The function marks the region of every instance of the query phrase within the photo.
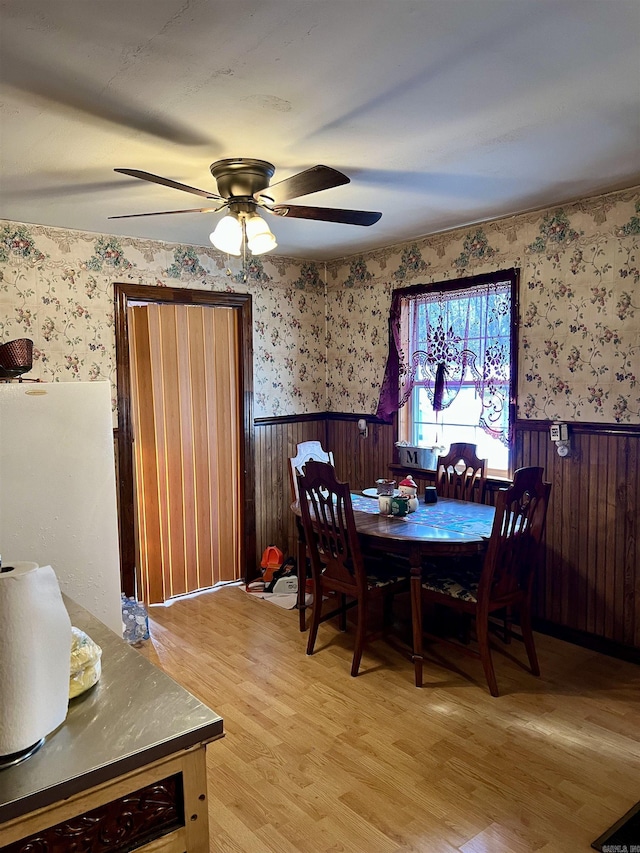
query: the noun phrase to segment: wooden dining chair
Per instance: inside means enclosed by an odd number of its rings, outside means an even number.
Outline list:
[[[363,555],[355,525],[349,484],[338,481],[333,467],[326,463],[311,461],[305,465],[305,473],[298,476],[301,516],[312,568],[313,596],[312,614],[306,653],[313,654],[319,625],[339,615],[341,630],[347,630],[346,614],[351,607],[357,608],[356,633],[351,675],[357,676],[365,643],[372,635],[368,629],[370,606],[374,601],[383,599],[383,629],[390,626],[393,598],[397,593],[409,590],[409,570],[405,567],[399,569],[384,557],[378,560]]]
[[[304,467],[308,461],[319,461],[334,465],[334,459],[331,451],[325,451],[320,441],[310,440],[296,444],[296,456],[289,458],[289,473],[292,499],[294,503],[298,501],[298,489],[297,476],[304,473]],[[301,536],[299,534],[298,553],[297,558],[298,586],[297,607],[299,615],[299,628],[302,633],[306,628],[306,585],[308,553]]]
[[[478,458],[476,444],[464,443],[452,443],[447,454],[438,458],[436,469],[436,490],[439,496],[482,503],[484,499],[484,494],[486,471],[486,461]]]
[[[308,461],[318,461],[328,463],[333,466],[334,464],[334,459],[331,451],[325,451],[320,441],[314,440],[304,441],[296,445],[296,456],[289,458],[289,463],[290,467],[289,472],[292,498],[294,502],[298,500],[298,491],[297,476],[304,473],[304,467]]]
[[[413,572],[411,580],[415,676],[416,687],[422,687],[422,653],[423,635],[448,644],[481,659],[491,695],[498,696],[498,689],[492,661],[489,638],[490,615],[510,607],[519,614],[520,629],[533,675],[540,674],[531,625],[532,591],[540,543],[544,530],[551,484],[542,482],[543,468],[529,467],[516,470],[511,487],[498,491],[495,515],[487,550],[481,568],[477,569],[473,563],[452,562],[448,574],[440,567],[435,571]],[[434,603],[475,617],[478,649],[433,634],[423,633],[422,610],[424,603]]]

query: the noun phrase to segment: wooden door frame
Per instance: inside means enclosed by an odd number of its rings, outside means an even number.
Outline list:
[[[151,286],[135,284],[114,283],[116,368],[118,423],[117,445],[118,451],[118,473],[120,564],[122,590],[128,597],[135,594],[136,570],[134,491],[133,428],[131,412],[131,386],[128,321],[127,311],[130,301],[160,304],[187,305],[232,308],[238,312],[238,345],[241,410],[243,438],[240,443],[240,467],[244,474],[240,483],[241,526],[244,543],[244,576],[247,583],[258,575],[256,556],[255,477],[253,398],[253,365],[252,298],[250,294],[204,291],[182,288]]]

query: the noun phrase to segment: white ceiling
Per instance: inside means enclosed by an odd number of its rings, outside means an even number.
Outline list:
[[[305,197],[300,204],[382,211],[381,221],[369,227],[267,217],[279,243],[276,254],[322,260],[341,257],[465,224],[516,213],[640,183],[640,2],[631,0],[187,0],[0,0],[0,217],[18,221],[207,246],[209,233],[221,214],[189,214],[108,221],[110,215],[201,207],[202,198],[114,173],[114,167],[137,168],[216,193],[208,165],[224,157],[256,157],[276,164],[274,183],[318,163],[346,172],[352,183]]]

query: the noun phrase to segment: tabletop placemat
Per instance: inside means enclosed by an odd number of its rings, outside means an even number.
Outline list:
[[[490,537],[494,513],[494,507],[462,501],[443,501],[432,504],[420,503],[418,509],[408,517],[412,523],[441,528],[486,538]],[[378,503],[372,499],[356,493],[351,493],[353,510],[373,514],[379,514]],[[482,517],[478,518],[479,512]]]

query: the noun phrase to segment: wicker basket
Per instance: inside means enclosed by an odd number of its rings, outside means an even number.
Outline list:
[[[0,378],[13,378],[31,370],[33,362],[32,358],[33,354],[33,341],[29,339],[16,339],[0,345]]]

